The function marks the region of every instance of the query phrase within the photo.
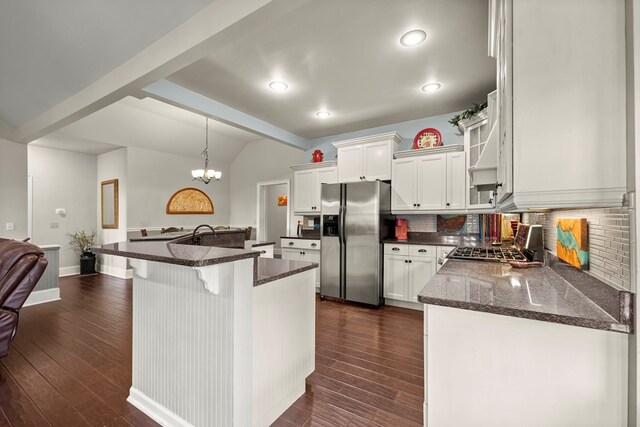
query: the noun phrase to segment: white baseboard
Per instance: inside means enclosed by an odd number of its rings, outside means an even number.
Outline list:
[[[60,300],[60,292],[59,288],[51,288],[53,289],[48,289],[37,291],[32,292],[25,302],[23,306],[29,306],[34,305]]]
[[[165,427],[193,427],[193,425],[188,422],[150,398],[143,393],[131,386],[127,401],[159,424]]]
[[[127,269],[99,264],[97,266],[97,270],[99,273],[125,279],[129,279],[133,277],[133,269]]]
[[[393,306],[398,307],[416,310],[423,311],[424,311],[424,304],[420,303],[410,302],[385,298],[385,305]]]
[[[60,267],[59,270],[59,277],[63,277],[67,276],[76,275],[80,274],[80,265],[73,265],[75,266],[64,267]]]

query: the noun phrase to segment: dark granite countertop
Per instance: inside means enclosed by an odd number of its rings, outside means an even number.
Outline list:
[[[177,232],[173,232],[144,236],[140,236],[132,237],[129,239],[131,242],[138,241],[168,241],[172,240],[192,234],[192,231],[181,231]]]
[[[256,251],[209,246],[201,246],[181,244],[167,242],[145,241],[143,242],[121,242],[99,246],[91,249],[96,253],[138,259],[195,267],[199,267],[258,257],[260,253]]]
[[[394,238],[388,239],[384,239],[382,243],[395,244],[423,245],[444,246],[473,245],[478,243],[478,236],[474,234],[454,235],[439,235],[438,233],[430,232],[408,232],[408,240],[399,240]]]
[[[270,282],[297,274],[309,270],[320,267],[317,263],[268,258],[257,258],[257,277],[254,286],[258,286]]]
[[[306,237],[288,236],[281,236],[281,238],[291,239],[295,239],[314,240],[320,240],[321,238],[320,236]]]
[[[418,300],[423,303],[558,323],[624,333],[632,333],[633,317],[632,296],[630,292],[613,288],[584,273],[567,266],[553,258],[548,266],[525,269],[514,269],[507,263],[498,263],[475,261],[449,260],[418,294]]]
[[[246,240],[245,243],[245,248],[246,246],[246,245],[250,245],[252,247],[257,247],[264,246],[275,245],[275,242],[266,241],[252,240]]]

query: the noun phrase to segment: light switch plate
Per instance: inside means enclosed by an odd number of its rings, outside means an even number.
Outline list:
[[[59,225],[57,222],[51,222],[50,224],[50,228],[55,229],[57,229]]]
[[[15,228],[14,223],[10,222],[9,222],[7,223],[6,224],[6,231],[13,231]]]

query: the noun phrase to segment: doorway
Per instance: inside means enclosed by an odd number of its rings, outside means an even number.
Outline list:
[[[256,239],[263,241],[271,241],[275,242],[274,253],[274,257],[281,258],[281,236],[288,236],[290,221],[290,179],[273,181],[261,182],[257,184],[257,223]]]

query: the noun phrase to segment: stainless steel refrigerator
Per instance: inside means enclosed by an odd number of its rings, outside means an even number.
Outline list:
[[[391,190],[389,184],[378,181],[365,181],[345,184],[321,184],[321,280],[320,291],[321,297],[331,297],[378,306],[383,303],[382,248],[381,241],[393,232],[393,218],[390,214],[391,204]]]

